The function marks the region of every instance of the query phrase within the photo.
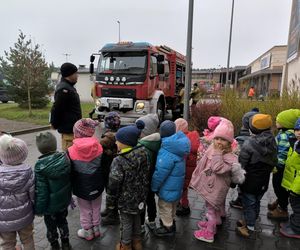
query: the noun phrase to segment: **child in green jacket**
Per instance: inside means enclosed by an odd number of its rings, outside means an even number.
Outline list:
[[[299,144],[300,138],[300,117],[294,126],[294,130],[296,138],[295,140],[290,140],[290,144],[291,146],[289,150],[283,177],[282,183],[282,187],[289,191],[289,199],[290,203],[293,213],[290,217],[289,223],[284,224],[280,224],[281,226],[280,233],[287,237],[294,238],[300,238],[300,142]]]
[[[49,132],[41,132],[36,137],[36,145],[41,154],[42,154],[35,165],[35,175],[36,179],[35,192],[36,199],[35,206],[35,213],[38,215],[44,215],[44,219],[47,229],[47,238],[51,245],[51,249],[56,250],[61,249],[58,240],[59,234],[58,236],[57,228],[59,231],[62,244],[62,249],[65,250],[71,249],[69,242],[69,232],[68,223],[66,218],[68,214],[68,206],[71,200],[71,187],[70,176],[71,168],[70,161],[65,152],[57,152],[57,142],[55,136]]]

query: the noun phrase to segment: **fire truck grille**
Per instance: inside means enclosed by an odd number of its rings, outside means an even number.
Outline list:
[[[109,88],[103,88],[102,91],[102,97],[113,97],[126,98],[130,98],[135,99],[136,97],[136,90],[134,89],[127,89]]]

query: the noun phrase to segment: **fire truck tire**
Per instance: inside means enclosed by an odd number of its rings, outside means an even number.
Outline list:
[[[163,121],[164,121],[165,111],[165,104],[163,99],[161,98],[160,98],[157,104],[157,113],[160,123]]]

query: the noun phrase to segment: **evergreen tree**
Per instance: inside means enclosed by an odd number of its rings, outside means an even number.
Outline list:
[[[49,94],[51,91],[50,81],[49,80],[51,73],[38,44],[33,44],[31,39],[28,40],[21,30],[18,39],[18,40],[14,45],[14,47],[10,47],[9,52],[5,51],[5,58],[0,58],[0,68],[5,79],[8,82],[9,92],[14,101],[18,103],[20,107],[28,108],[30,116],[32,113],[31,108],[43,108],[49,103]]]

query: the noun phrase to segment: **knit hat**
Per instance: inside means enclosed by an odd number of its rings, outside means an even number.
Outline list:
[[[188,131],[188,123],[185,119],[181,118],[179,118],[175,120],[176,130],[176,132],[181,131],[184,133],[187,133]]]
[[[256,114],[259,113],[255,111],[251,111],[246,113],[243,115],[242,122],[242,124],[243,128],[248,129],[250,128],[249,123],[250,118]]]
[[[270,115],[266,114],[256,114],[250,118],[249,126],[252,133],[257,134],[261,133],[262,132],[271,128],[272,124],[272,119]]]
[[[57,142],[55,137],[52,133],[48,132],[42,132],[36,135],[36,144],[38,149],[41,154],[46,154],[51,152],[55,152],[57,149]]]
[[[176,133],[176,126],[174,122],[169,120],[165,120],[167,121],[162,122],[160,126],[160,132],[161,138],[166,137],[172,136],[172,135]]]
[[[91,119],[89,118],[85,118],[78,120],[74,125],[73,129],[74,137],[77,138],[87,137],[91,137],[93,136],[95,132],[95,128],[99,125],[99,122]]]
[[[300,116],[300,110],[298,109],[288,109],[290,110],[286,110],[279,113],[276,118],[276,123],[280,124],[283,128],[290,129],[291,129],[294,127],[295,123]]]
[[[5,164],[15,166],[13,165],[18,165],[24,162],[26,159],[28,155],[28,148],[26,144],[23,140],[5,134],[0,137],[0,160]]]
[[[142,134],[145,136],[147,136],[157,132],[157,129],[159,125],[159,120],[157,114],[150,114],[143,116],[136,120],[138,121],[140,120],[144,122],[145,126],[143,130],[142,129]]]
[[[78,71],[77,67],[74,64],[70,63],[64,63],[63,65],[62,63],[60,70],[62,77],[66,77],[70,76]]]
[[[255,107],[251,109],[250,112],[255,112],[259,113],[259,108]]]
[[[142,121],[138,121],[134,124],[136,125],[130,125],[119,129],[117,133],[116,134],[116,140],[124,144],[132,147],[136,146],[137,143],[143,129],[144,129],[145,125],[146,124]]]
[[[215,129],[213,135],[213,139],[216,139],[214,138],[219,137],[225,139],[231,143],[233,142],[234,138],[234,128],[232,122],[226,119],[222,119],[220,123]]]
[[[294,130],[300,130],[300,119],[299,117],[294,126]]]
[[[216,127],[220,124],[221,120],[221,117],[216,116],[213,116],[209,117],[209,118],[207,122],[208,128],[210,131],[214,131]]]
[[[109,129],[113,131],[117,131],[120,127],[120,124],[121,122],[119,114],[117,112],[113,111],[114,112],[109,112],[107,116],[106,115],[104,119],[105,127],[105,128]]]

